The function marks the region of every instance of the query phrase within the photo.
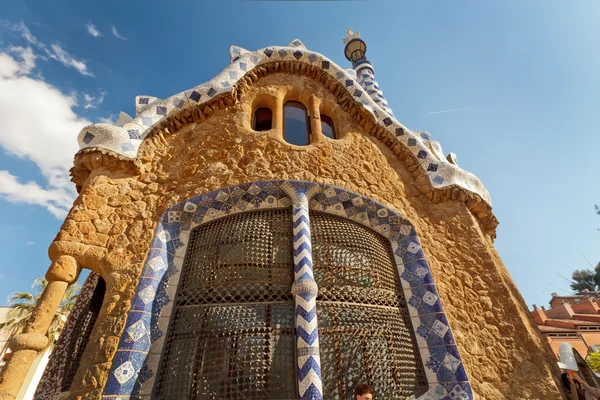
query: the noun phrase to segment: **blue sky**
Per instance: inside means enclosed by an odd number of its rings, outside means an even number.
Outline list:
[[[80,128],[89,123],[116,119],[119,110],[134,115],[134,96],[144,94],[164,98],[210,79],[228,64],[230,44],[253,50],[272,45],[285,45],[297,37],[310,49],[321,53],[345,66],[342,40],[348,27],[360,31],[376,70],[376,76],[397,118],[409,128],[427,130],[442,144],[444,151],[457,153],[459,166],[479,176],[490,192],[499,225],[496,247],[528,304],[546,304],[552,292],[568,293],[568,283],[559,275],[570,276],[572,269],[588,267],[585,257],[594,265],[600,260],[600,217],[595,215],[592,205],[600,203],[600,184],[595,162],[600,146],[600,54],[598,50],[600,3],[593,1],[566,2],[549,0],[542,2],[432,2],[373,1],[289,2],[263,1],[181,2],[148,1],[140,2],[22,1],[0,3],[0,252],[0,305],[12,291],[27,290],[33,279],[44,274],[49,264],[47,250],[75,193],[67,178]]]

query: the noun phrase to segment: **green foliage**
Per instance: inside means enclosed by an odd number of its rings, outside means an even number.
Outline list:
[[[593,353],[589,353],[588,357],[586,358],[586,362],[591,369],[595,372],[600,372],[600,352],[591,352]]]
[[[0,324],[0,330],[6,330],[12,335],[22,333],[25,327],[27,322],[44,290],[49,283],[43,278],[37,278],[32,285],[33,293],[25,292],[16,292],[11,294],[8,299],[9,305],[11,309],[8,313],[7,320]],[[77,283],[68,287],[58,309],[57,310],[46,335],[49,340],[49,345],[54,344],[64,327],[68,314],[74,307],[80,287]]]
[[[572,281],[570,285],[571,289],[577,293],[583,292],[585,290],[593,291],[596,290],[596,282],[600,281],[600,277],[599,275],[600,271],[597,267],[595,272],[589,269],[575,270],[572,275]]]
[[[600,262],[598,262],[598,263],[594,269],[594,282],[596,287],[599,288],[600,288]]]

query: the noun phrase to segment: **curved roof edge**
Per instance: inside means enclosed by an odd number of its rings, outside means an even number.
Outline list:
[[[394,136],[396,141],[409,150],[419,161],[419,167],[423,169],[428,176],[432,186],[439,189],[454,185],[461,187],[480,196],[491,207],[491,197],[481,181],[475,176],[436,154],[430,146],[430,135],[426,132],[411,132],[371,98],[358,81],[356,76],[321,54],[307,50],[299,40],[295,40],[287,46],[271,46],[252,52],[233,46],[232,51],[231,63],[212,79],[200,85],[162,100],[149,96],[136,96],[136,117],[122,125],[98,123],[83,128],[78,135],[80,150],[96,148],[103,148],[132,160],[136,158],[141,143],[154,126],[164,119],[185,109],[197,106],[211,100],[218,95],[230,92],[234,86],[244,75],[261,64],[280,61],[296,61],[312,65],[324,71],[341,84],[357,103],[361,103],[364,108],[370,112],[378,123]]]

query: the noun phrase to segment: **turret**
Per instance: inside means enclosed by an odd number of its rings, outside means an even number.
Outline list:
[[[347,29],[348,36],[342,40],[345,45],[345,56],[352,64],[353,68],[356,72],[357,76],[357,80],[361,86],[378,105],[388,114],[393,117],[392,111],[388,105],[383,93],[374,77],[374,68],[372,64],[366,57],[366,51],[367,47],[365,42],[360,37],[360,32],[353,33],[352,29]]]

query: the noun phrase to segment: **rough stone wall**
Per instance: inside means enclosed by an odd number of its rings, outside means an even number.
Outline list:
[[[275,73],[262,79],[235,105],[219,111],[201,124],[189,124],[171,137],[156,137],[143,143],[135,167],[98,153],[83,154],[77,160],[92,171],[50,250],[51,257],[61,254],[72,255],[86,267],[100,273],[107,282],[106,298],[90,341],[96,346],[88,346],[71,390],[70,399],[97,399],[102,392],[153,233],[156,222],[165,209],[190,197],[239,183],[275,179],[293,179],[315,181],[339,186],[377,200],[394,209],[413,222],[419,234],[475,394],[482,399],[561,399],[552,374],[558,372],[547,342],[536,329],[523,301],[495,250],[489,236],[483,233],[477,220],[462,201],[452,200],[435,204],[417,188],[417,182],[388,147],[365,133],[351,117],[335,107],[335,97],[319,84],[308,78]],[[336,129],[341,136],[338,140],[319,140],[311,146],[299,147],[286,144],[276,131],[255,132],[250,129],[252,106],[261,96],[275,93],[282,88],[300,100],[303,92],[316,94],[329,114],[336,120]]]

